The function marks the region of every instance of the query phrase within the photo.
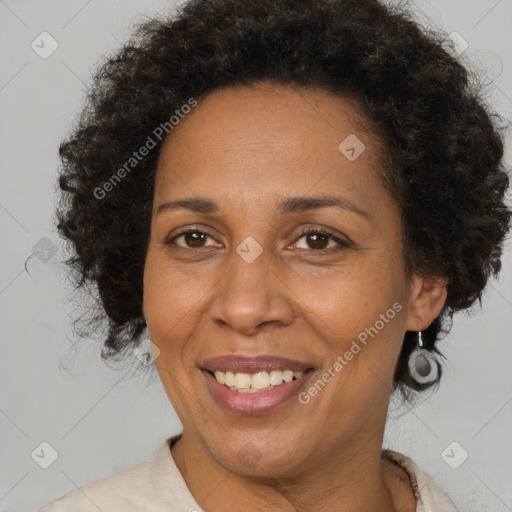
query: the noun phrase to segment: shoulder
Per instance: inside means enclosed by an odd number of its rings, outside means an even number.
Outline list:
[[[59,512],[70,511],[79,512],[119,510],[131,510],[130,506],[134,505],[140,498],[151,494],[151,461],[147,460],[127,468],[107,477],[82,486],[47,504],[36,512]]]
[[[174,463],[170,449],[170,442],[180,436],[173,436],[162,443],[152,459],[145,460],[102,479],[83,485],[60,497],[51,501],[36,512],[99,512],[116,512],[121,510],[125,512],[161,511],[172,512],[181,501],[185,499],[182,478]]]
[[[385,448],[382,452],[383,457],[399,465],[406,471],[409,476],[413,490],[417,503],[416,512],[435,512],[439,511],[448,512],[457,512],[454,504],[450,499],[431,477],[420,469],[412,459],[400,453]]]

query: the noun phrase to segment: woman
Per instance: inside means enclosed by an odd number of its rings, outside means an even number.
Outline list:
[[[110,320],[103,357],[118,358],[133,352],[147,335],[161,382],[183,425],[183,433],[164,441],[154,458],[81,488],[43,507],[42,511],[193,510],[366,511],[455,511],[450,498],[405,455],[381,448],[387,410],[392,392],[411,396],[438,383],[441,375],[436,342],[454,312],[466,309],[479,299],[490,275],[498,275],[503,241],[509,228],[510,212],[502,202],[509,182],[502,165],[503,139],[468,78],[467,70],[443,48],[442,37],[425,33],[405,14],[370,0],[197,0],[187,3],[176,18],[146,21],[132,40],[101,66],[77,128],[61,146],[63,200],[58,211],[58,228],[74,250],[69,262],[79,286],[96,285],[101,307],[94,318]]]

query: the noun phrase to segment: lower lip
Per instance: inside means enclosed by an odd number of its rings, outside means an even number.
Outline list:
[[[246,415],[258,415],[273,412],[278,409],[298,394],[300,389],[313,373],[312,371],[307,371],[298,379],[287,383],[283,383],[270,390],[251,393],[243,393],[231,390],[226,386],[222,384],[207,370],[203,370],[203,374],[210,392],[217,401],[226,408],[234,413]]]

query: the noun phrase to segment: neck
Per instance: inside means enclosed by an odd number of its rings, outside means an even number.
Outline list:
[[[211,453],[185,433],[172,448],[172,455],[191,493],[206,512],[219,512],[231,508],[234,502],[238,508],[251,512],[271,508],[277,512],[315,511],[320,512],[346,511],[357,512],[396,512],[404,496],[397,496],[399,491],[393,483],[389,464],[381,460],[382,435],[369,440],[366,436],[364,443],[353,438],[350,443],[336,451],[336,456],[322,457],[303,465],[308,470],[291,475],[271,475],[270,469],[266,476],[248,477],[230,472],[211,457]]]

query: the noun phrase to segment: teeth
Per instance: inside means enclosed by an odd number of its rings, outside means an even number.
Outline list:
[[[258,372],[254,374],[215,371],[214,374],[218,382],[225,385],[234,391],[253,393],[262,390],[268,390],[280,384],[290,382],[294,379],[298,379],[303,375],[303,371],[295,372],[288,370],[283,371],[277,370],[273,370],[269,372]]]
[[[259,372],[257,373],[252,375],[251,378],[251,388],[258,390],[260,390],[266,388],[270,386],[270,378],[268,373],[266,372]]]
[[[249,374],[243,373],[236,373],[235,376],[235,382],[234,386],[238,389],[249,389],[251,386],[251,377]]]
[[[233,372],[229,372],[229,371],[224,374],[224,372],[220,371],[214,373],[217,378],[217,373],[223,375],[225,375],[225,380],[224,384],[227,386],[234,386],[235,382],[235,375]],[[221,380],[217,379],[221,382],[222,384]]]
[[[293,371],[287,370],[283,372],[283,380],[286,382],[291,382],[293,379]]]
[[[233,390],[231,391],[236,391],[242,393],[254,393],[259,391],[256,389],[251,388],[245,389],[238,389],[235,387],[230,387],[229,389]]]
[[[281,371],[271,371],[270,374],[270,383],[273,385],[278,385],[282,383],[283,379],[283,372]]]
[[[221,384],[225,384],[228,376],[227,375],[225,372],[219,371],[215,371],[214,373],[215,377]],[[233,377],[233,381],[234,380],[234,376],[232,373]],[[229,377],[230,379],[231,381],[231,377]]]

